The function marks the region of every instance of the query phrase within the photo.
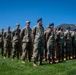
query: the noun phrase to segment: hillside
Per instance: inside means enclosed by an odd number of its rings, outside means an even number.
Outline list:
[[[55,27],[58,28],[61,26],[63,27],[64,31],[65,31],[67,26],[70,26],[72,31],[73,28],[76,28],[76,24],[62,24]]]

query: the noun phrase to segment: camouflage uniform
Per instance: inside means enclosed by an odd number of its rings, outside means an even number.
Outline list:
[[[44,31],[45,41],[45,45],[44,56],[46,62],[47,60],[47,42],[46,38],[47,30]]]
[[[8,51],[8,57],[10,57],[11,53],[11,31],[8,31],[4,32],[4,55],[6,58],[6,54]]]
[[[73,48],[73,58],[76,58],[76,29],[74,29],[74,32],[72,34],[72,43],[73,45],[72,44]]]
[[[57,40],[57,35],[58,29],[56,28],[54,28],[54,32],[55,38],[55,57],[56,59],[58,55],[58,51]]]
[[[13,46],[12,56],[13,60],[16,55],[18,60],[19,59],[20,47],[20,31],[22,30],[18,29],[14,29],[12,32],[12,48]]]
[[[30,27],[28,28],[26,27],[22,29],[21,34],[22,44],[23,42],[22,47],[23,50],[22,57],[23,62],[25,59],[26,52],[28,52],[28,58],[30,62],[31,59],[31,55],[32,51],[31,53],[32,49],[31,43],[32,45],[31,41],[32,42],[31,36],[32,32],[32,31]]]
[[[71,55],[72,57],[72,37],[71,32],[72,31],[68,30],[64,33],[65,40],[66,50],[66,58],[67,60],[69,56],[69,60]]]
[[[3,28],[0,33],[0,42],[1,54],[3,57],[4,48],[3,47],[4,43],[3,38],[4,31],[3,30],[2,32]]]
[[[64,58],[64,32],[60,30],[57,32],[57,40],[58,52],[58,57],[60,63],[60,58],[61,58],[63,62]]]
[[[54,57],[55,53],[55,37],[53,29],[49,29],[47,35],[46,33],[47,45],[47,60],[49,60],[49,64],[51,60],[53,64],[55,61]]]
[[[34,27],[32,31],[33,35],[34,45],[34,52],[33,57],[34,59],[34,63],[36,63],[38,57],[39,57],[40,63],[41,64],[42,64],[43,54],[45,41],[44,36],[44,30],[43,26],[40,26],[38,25]]]

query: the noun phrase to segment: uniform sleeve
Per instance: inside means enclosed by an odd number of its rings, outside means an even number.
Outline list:
[[[14,35],[14,31],[15,31],[14,29],[11,33],[11,39],[13,39]]]
[[[50,31],[47,31],[46,34],[46,41],[48,41],[50,33]]]
[[[6,36],[6,32],[4,32],[3,36],[4,40]]]
[[[72,32],[71,36],[74,37],[74,32]]]
[[[66,48],[66,40],[67,32],[68,31],[64,32],[64,45]]]
[[[30,35],[32,38],[32,29],[30,29]]]
[[[21,32],[21,29],[19,29],[19,32]]]
[[[64,32],[64,39],[66,37],[67,33],[68,32]]]
[[[24,33],[24,29],[22,29],[20,33],[21,41],[23,39]]]
[[[44,31],[44,37],[46,41],[46,31]]]
[[[58,31],[57,34],[57,40],[60,36],[60,31]]]
[[[57,34],[57,36],[61,33],[58,31]]]
[[[70,31],[71,35],[72,38],[72,35],[73,31]]]
[[[34,40],[35,39],[36,31],[36,25],[32,30],[32,39]]]

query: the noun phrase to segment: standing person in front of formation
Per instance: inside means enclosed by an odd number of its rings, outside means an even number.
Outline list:
[[[28,61],[30,62],[31,61],[32,49],[32,44],[31,46],[32,42],[32,29],[30,28],[30,24],[31,22],[30,21],[26,21],[26,27],[25,27],[21,30],[21,34],[20,34],[22,41],[22,49],[23,49],[22,53],[23,51],[22,56],[22,63],[25,64],[25,60],[26,52],[28,53]]]
[[[61,26],[60,25],[59,30],[57,33],[57,40],[58,52],[58,56],[59,62],[64,60],[64,36],[63,27]],[[61,59],[61,60],[60,61],[60,59]]]
[[[9,27],[8,25],[7,30],[8,31],[4,32],[4,60],[6,57],[7,52],[8,54],[8,59],[11,55],[11,36],[10,25]]]
[[[44,27],[42,25],[42,18],[38,19],[37,22],[38,24],[34,27],[32,31],[34,44],[34,50],[33,57],[34,61],[33,62],[33,66],[37,66],[37,65],[36,63],[38,59],[38,62],[39,60],[38,65],[42,65],[43,55],[45,43],[44,32]]]
[[[16,58],[19,59],[20,47],[20,30],[21,32],[20,28],[19,30],[20,24],[18,24],[17,22],[16,27],[12,32],[12,45],[13,49],[12,54],[12,62],[14,59],[14,57],[18,57]]]
[[[51,24],[50,24],[48,28],[49,28],[47,31],[46,37],[47,43],[47,60],[49,64],[51,64],[55,63],[55,57],[54,59],[55,53],[55,42],[56,44],[55,40],[54,27],[54,23],[53,23]]]
[[[0,42],[1,54],[3,57],[4,49],[4,40],[3,39],[4,29],[2,28],[0,32]]]
[[[76,28],[73,29],[72,38],[72,42],[73,54],[73,58],[75,58],[76,60]]]
[[[65,33],[64,32],[64,37],[65,41],[63,42],[65,42],[66,50],[66,60],[71,59],[72,53],[72,36],[71,31],[69,26],[65,28],[67,29]]]

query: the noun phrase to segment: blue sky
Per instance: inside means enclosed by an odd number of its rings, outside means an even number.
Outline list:
[[[0,0],[0,28],[4,28],[6,31],[6,27],[9,25],[11,26],[11,30],[15,28],[15,24],[18,23],[20,23],[21,27],[20,25],[21,30],[25,25],[25,21],[29,20],[30,22],[31,20],[31,28],[33,28],[37,23],[37,19],[39,18],[43,18],[43,25],[45,29],[47,25],[53,22],[55,25],[55,26],[59,25],[63,23],[74,24],[76,24],[76,0]]]

